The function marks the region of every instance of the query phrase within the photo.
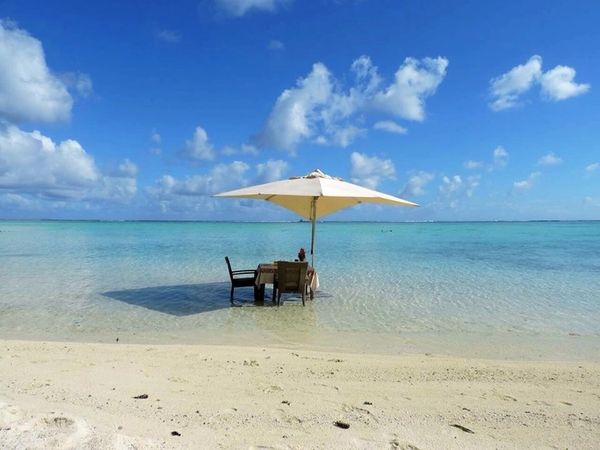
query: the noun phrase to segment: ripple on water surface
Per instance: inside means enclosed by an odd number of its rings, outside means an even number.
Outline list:
[[[309,224],[165,223],[0,222],[0,337],[97,340],[108,340],[119,334],[141,341],[196,342],[212,341],[277,342],[287,344],[324,341],[318,337],[372,335],[395,337],[418,333],[490,334],[508,332],[524,336],[600,336],[600,223],[367,224],[345,223],[319,223],[317,265],[322,286],[316,300],[303,309],[297,301],[287,301],[282,308],[264,307],[229,308],[229,285],[223,257],[229,254],[236,268],[254,268],[260,262],[294,258],[298,248],[309,247]],[[251,305],[252,289],[239,289],[235,296],[247,306]]]

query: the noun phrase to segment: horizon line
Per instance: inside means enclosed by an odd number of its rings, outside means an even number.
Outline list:
[[[250,223],[277,224],[310,223],[310,221],[301,219],[297,220],[268,220],[264,221],[250,220],[233,220],[185,219],[54,219],[50,218],[34,219],[22,219],[0,218],[0,222],[79,222],[102,223]],[[600,222],[600,219],[538,219],[516,220],[495,219],[493,220],[408,220],[402,221],[384,220],[380,221],[370,220],[318,220],[317,223],[383,223],[406,224],[447,223],[549,223],[572,222]]]

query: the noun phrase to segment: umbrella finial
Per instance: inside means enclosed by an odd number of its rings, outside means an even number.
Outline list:
[[[317,168],[302,178],[317,178],[334,179],[338,179],[338,178],[330,176],[326,174],[322,171],[320,169]]]
[[[319,168],[315,169],[306,175],[305,178],[328,178],[328,176],[324,174]]]

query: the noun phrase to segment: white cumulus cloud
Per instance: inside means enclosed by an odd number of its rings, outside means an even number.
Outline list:
[[[534,185],[537,179],[540,177],[541,173],[537,171],[531,173],[526,179],[513,182],[513,190],[518,192],[519,191],[523,191],[531,189]]]
[[[443,176],[442,183],[439,188],[440,193],[447,195],[458,191],[463,188],[463,180],[460,175],[455,175],[451,177]]]
[[[164,29],[156,33],[156,37],[160,40],[166,43],[171,44],[175,44],[180,42],[181,40],[181,35],[177,32],[172,30]]]
[[[215,152],[213,147],[209,140],[208,135],[204,128],[197,126],[191,139],[187,140],[183,149],[180,153],[180,156],[186,159],[193,160],[213,160],[215,157]]]
[[[345,126],[336,127],[332,128],[330,132],[331,136],[331,140],[334,144],[344,148],[348,146],[358,137],[366,135],[367,130],[353,125],[349,125]]]
[[[395,172],[395,168],[393,162],[388,159],[382,159],[357,152],[353,152],[350,157],[351,161],[351,174],[353,182],[364,186],[371,189],[375,189],[384,179],[394,178]]]
[[[256,165],[257,178],[257,182],[264,183],[283,179],[285,175],[289,169],[289,165],[286,161],[280,160],[275,160],[269,159],[268,161]]]
[[[314,64],[310,73],[305,77],[298,80],[295,87],[284,90],[278,98],[261,133],[255,139],[260,147],[279,149],[294,153],[297,146],[304,141],[312,141],[319,144],[330,144],[344,147],[350,145],[356,138],[366,135],[367,130],[364,126],[365,118],[372,113],[384,113],[408,120],[421,121],[425,119],[425,99],[429,96],[433,95],[445,76],[448,60],[444,58],[425,58],[421,60],[407,58],[396,73],[394,83],[382,88],[382,78],[368,56],[362,55],[352,63],[353,84],[345,90],[341,81],[336,80],[324,64],[318,63]],[[405,133],[407,129],[390,120],[381,120],[375,125],[376,129],[397,133]]]
[[[418,60],[414,58],[406,58],[404,62],[396,72],[394,82],[388,87],[375,95],[374,106],[380,110],[390,113],[398,117],[410,120],[423,121],[425,117],[425,107],[424,102],[426,98],[434,94],[438,86],[444,79],[448,65],[448,59],[441,57]]]
[[[89,200],[102,200],[125,203],[135,196],[137,192],[137,181],[136,177],[137,171],[137,167],[129,165],[129,168],[124,171],[102,176],[96,185],[85,194],[84,199]]]
[[[137,191],[137,166],[128,159],[122,162],[113,173],[103,174],[97,167],[93,157],[75,140],[68,140],[58,143],[37,131],[26,132],[13,125],[0,128],[0,192],[31,197],[71,200],[97,199],[115,201],[128,201]]]
[[[600,163],[599,164],[598,162],[587,165],[585,168],[586,173],[589,175],[590,175],[596,172],[600,167]]]
[[[93,83],[90,76],[87,74],[79,72],[68,72],[60,75],[60,79],[68,89],[77,93],[80,97],[87,98],[93,94]]]
[[[502,146],[498,146],[493,152],[493,168],[501,168],[505,167],[508,163],[509,154],[508,153]]]
[[[467,177],[467,179],[465,187],[465,191],[467,196],[470,197],[472,196],[476,188],[480,185],[481,175],[472,175]]]
[[[172,211],[199,213],[205,213],[207,209],[218,209],[218,201],[209,197],[211,195],[250,184],[264,183],[284,178],[289,169],[288,163],[281,160],[270,160],[256,165],[254,174],[251,173],[251,166],[241,161],[234,161],[228,164],[217,164],[206,173],[180,178],[176,178],[170,175],[164,175],[155,180],[154,184],[146,188],[146,192],[150,198],[156,202],[163,212]]]
[[[374,129],[396,134],[407,134],[407,129],[393,121],[389,120],[384,121],[380,121],[375,123],[373,127]]]
[[[443,176],[441,185],[439,187],[440,195],[449,196],[459,194],[465,195],[470,198],[480,183],[481,177],[480,175],[474,175],[468,176],[466,179],[458,175],[452,176]]]
[[[567,66],[559,65],[545,72],[542,71],[542,56],[534,55],[524,64],[516,66],[506,73],[490,81],[490,93],[492,100],[489,106],[494,112],[515,107],[522,104],[521,97],[535,86],[540,86],[542,99],[557,101],[563,100],[586,93],[590,88],[590,84],[579,84],[574,81],[576,73],[574,68]]]
[[[270,50],[276,50],[274,51],[280,50],[284,50],[285,46],[284,46],[283,42],[282,42],[278,40],[271,40],[268,44],[267,48]]]
[[[576,73],[575,69],[567,66],[563,66],[559,65],[543,74],[541,80],[542,95],[547,99],[554,101],[558,101],[563,100],[583,94],[589,91],[591,84],[579,84],[574,81]]]
[[[563,160],[555,154],[551,152],[543,156],[537,161],[537,165],[542,166],[552,166],[562,164]]]
[[[226,13],[235,17],[240,17],[253,10],[269,12],[274,12],[281,7],[291,3],[291,0],[215,0],[218,7],[219,7]]]
[[[137,176],[138,172],[138,168],[136,164],[130,161],[129,159],[125,159],[118,167],[117,174],[118,175],[125,177],[133,177]]]
[[[9,125],[0,129],[0,189],[12,190],[24,192],[38,192],[57,197],[68,197],[80,195],[83,190],[91,186],[99,179],[100,175],[93,158],[87,153],[77,141],[67,140],[57,144],[37,131],[25,132],[13,125]]]
[[[15,123],[27,121],[37,121],[48,122],[69,120],[73,101],[64,82],[50,71],[46,63],[44,51],[41,42],[33,37],[26,31],[17,27],[14,23],[3,19],[0,23],[0,118]],[[85,79],[81,88],[85,91]]]
[[[318,119],[317,108],[327,102],[332,92],[332,85],[331,76],[328,70],[323,64],[318,63],[313,65],[312,70],[307,77],[298,80],[296,87],[285,90],[278,98],[273,109],[261,134],[258,138],[258,143],[262,146],[293,151],[301,140],[311,137],[314,133],[314,124]]]
[[[0,205],[1,205],[7,208],[26,209],[30,209],[34,203],[31,199],[26,197],[22,195],[12,193],[8,193],[2,194],[0,191]]]
[[[463,163],[464,167],[469,170],[478,170],[484,168],[484,163],[480,161],[469,160]]]
[[[221,149],[221,153],[226,156],[232,156],[238,154],[243,154],[253,156],[257,156],[259,152],[255,146],[248,144],[243,144],[238,148],[231,146],[226,146]]]
[[[468,160],[463,163],[464,167],[469,170],[483,170],[492,171],[504,168],[508,164],[509,154],[503,146],[498,146],[493,150],[492,155],[492,161],[489,163],[482,161],[472,160]]]
[[[425,188],[428,184],[434,180],[435,174],[424,171],[420,171],[410,177],[407,183],[403,189],[400,195],[411,197],[422,196],[426,194]]]
[[[584,199],[584,204],[588,206],[600,208],[600,199],[591,197],[592,196],[586,196]]]
[[[514,107],[518,105],[520,96],[531,88],[540,79],[542,72],[542,58],[538,55],[534,55],[524,64],[516,66],[506,73],[490,81],[490,92],[493,98],[493,102],[489,105],[493,110],[497,111]]]
[[[218,164],[211,169],[207,174],[188,176],[182,179],[177,179],[169,175],[165,175],[156,180],[153,186],[147,187],[147,192],[152,195],[163,200],[170,200],[174,197],[181,196],[186,197],[205,196],[214,194],[229,188],[237,187],[241,184],[244,184],[244,177],[250,167],[246,163],[239,161],[235,161],[229,164]]]

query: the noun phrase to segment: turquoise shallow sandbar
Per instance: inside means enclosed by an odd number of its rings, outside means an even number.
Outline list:
[[[253,268],[260,262],[294,258],[299,248],[308,246],[310,223],[112,222],[18,222],[0,222],[0,338],[115,342],[164,343],[197,343],[266,345],[390,353],[421,352],[504,358],[597,358],[600,353],[600,222],[462,223],[320,223],[318,269],[322,288],[314,302],[303,308],[296,302],[287,302],[282,308],[259,307],[229,308],[229,286],[223,257],[228,254],[236,268]],[[252,289],[236,291],[235,295],[251,304]]]

